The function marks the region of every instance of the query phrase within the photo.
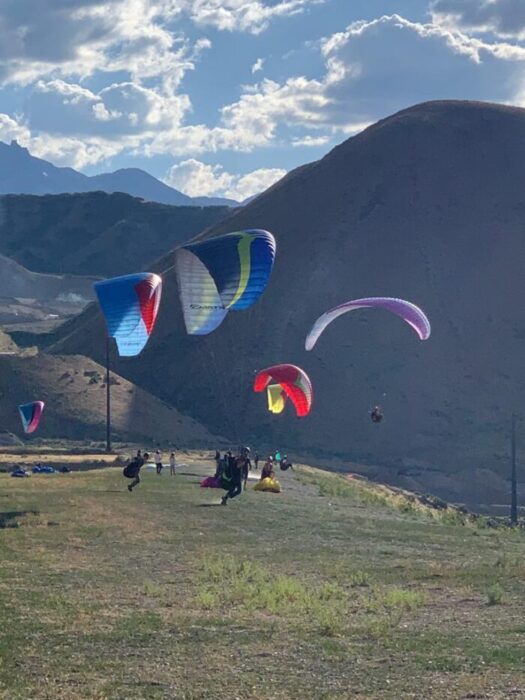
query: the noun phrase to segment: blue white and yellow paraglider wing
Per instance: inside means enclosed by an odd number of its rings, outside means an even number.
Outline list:
[[[248,230],[228,234],[197,243],[188,245],[176,251],[175,265],[179,283],[179,290],[187,333],[195,335],[205,335],[219,326],[229,310],[244,310],[256,303],[266,288],[273,266],[276,248],[275,239],[271,233],[261,230]]]

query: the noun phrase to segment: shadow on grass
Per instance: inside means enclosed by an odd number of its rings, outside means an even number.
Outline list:
[[[126,486],[125,488],[115,489],[83,489],[82,492],[84,494],[93,494],[116,493],[125,493],[127,489]]]
[[[200,474],[191,472],[187,472],[177,471],[176,473],[177,477],[178,475],[183,476],[189,476],[196,477],[202,479],[204,475]]]
[[[7,528],[14,528],[18,527],[17,518],[22,517],[28,515],[38,515],[40,511],[32,510],[28,510],[26,511],[12,511],[0,512],[0,529]]]
[[[216,503],[214,502],[208,502],[204,503],[196,504],[195,508],[196,507],[211,507],[222,506],[222,503],[220,502]]]

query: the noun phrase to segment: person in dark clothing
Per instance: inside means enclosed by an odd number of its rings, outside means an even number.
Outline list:
[[[145,452],[143,457],[142,457],[139,450],[136,457],[132,460],[125,470],[125,475],[134,480],[128,485],[128,490],[131,492],[135,486],[137,486],[140,482],[140,471],[145,462],[149,459],[149,454]]]
[[[161,474],[163,466],[162,461],[162,455],[159,448],[155,452],[155,458],[156,472],[159,476]]]
[[[370,414],[371,416],[371,420],[375,423],[379,423],[383,420],[383,415],[379,406],[374,406]]]
[[[273,457],[269,456],[267,460],[262,469],[261,476],[261,481],[266,478],[275,478],[274,465]]]
[[[258,469],[259,457],[258,453],[255,453],[254,460],[254,465],[256,470]]]
[[[216,469],[218,469],[221,458],[220,451],[218,450],[216,450],[214,458],[216,465]]]
[[[287,455],[286,456],[285,454],[280,463],[280,470],[285,471],[289,469],[290,469],[294,471],[292,463],[288,460]]]
[[[242,462],[242,479],[244,486],[244,490],[246,490],[249,471],[251,471],[252,466],[248,453],[239,458]]]
[[[226,505],[229,498],[234,498],[242,493],[242,480],[245,472],[248,472],[247,458],[242,456],[233,459],[233,463],[229,467],[231,475],[231,487],[227,494],[221,500],[222,505]]]
[[[216,470],[214,476],[215,479],[219,479],[224,474],[226,467],[226,455],[222,456],[217,462]]]

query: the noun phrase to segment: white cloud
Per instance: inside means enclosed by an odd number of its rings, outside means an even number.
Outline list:
[[[355,22],[345,30],[322,40],[319,44],[326,71],[318,79],[294,75],[282,83],[268,79],[244,88],[239,100],[222,108],[219,125],[212,127],[202,124],[187,125],[183,123],[170,130],[161,130],[144,145],[144,152],[150,155],[161,153],[183,156],[228,149],[249,152],[282,140],[297,146],[320,145],[327,141],[357,133],[377,119],[418,102],[449,98],[509,101],[519,102],[525,91],[525,50],[518,46],[502,43],[490,44],[437,25],[414,23],[393,14],[369,22]]]
[[[232,174],[225,171],[221,165],[209,165],[195,159],[189,159],[174,165],[169,169],[165,182],[170,185],[190,196],[221,196],[241,201],[265,190],[286,174],[286,170],[278,169],[259,169],[243,175]]]
[[[262,71],[264,65],[265,59],[263,58],[258,58],[251,68],[251,73],[254,74],[257,72]]]
[[[517,38],[521,40],[525,39],[525,2],[521,0],[435,0],[431,5],[431,13],[433,21],[453,29],[476,33],[490,33],[505,39]]]
[[[245,31],[256,35],[267,29],[271,21],[277,18],[291,16],[304,12],[308,7],[325,2],[327,0],[278,0],[270,3],[263,0],[187,0],[183,5],[195,23],[202,25],[209,25],[224,31]]]
[[[80,169],[107,161],[120,153],[126,148],[132,148],[134,141],[123,139],[118,141],[111,139],[97,137],[79,138],[74,136],[64,137],[43,133],[20,140],[21,144],[28,148],[32,154],[60,166],[68,166]]]
[[[293,139],[291,145],[294,147],[316,147],[326,145],[331,139],[327,136],[312,136],[309,135]]]
[[[22,145],[28,141],[30,137],[30,132],[28,128],[22,124],[18,123],[15,119],[6,114],[0,113],[0,141],[7,142],[14,140],[18,141]]]
[[[33,155],[49,160],[58,165],[66,165],[80,168],[100,162],[109,158],[121,151],[123,144],[107,139],[93,137],[81,139],[74,137],[55,136],[44,133],[34,135],[26,124],[15,119],[8,115],[0,113],[0,141],[7,142],[15,140],[22,146],[28,148]]]
[[[211,44],[207,39],[197,40],[193,46],[179,33],[171,32],[166,23],[182,11],[183,0],[59,0],[39,0],[36,8],[36,0],[2,0],[0,11],[0,81],[28,84],[45,76],[85,78],[98,71],[111,72],[124,70],[134,79],[161,77],[164,83],[173,87],[179,84],[186,71],[192,69],[200,53]]]
[[[51,134],[105,136],[123,137],[130,134],[138,134],[145,138],[161,130],[174,129],[180,124],[185,114],[190,108],[189,98],[184,95],[167,96],[154,89],[146,88],[132,82],[116,83],[102,89],[99,93],[95,93],[79,85],[56,79],[52,81],[38,81],[28,103],[27,116],[29,126],[34,130]]]
[[[522,93],[525,82],[525,48],[505,43],[488,43],[438,25],[411,22],[395,14],[370,21],[355,22],[346,29],[321,41],[320,47],[326,66],[324,75],[316,79],[294,76],[281,83],[267,79],[246,89],[237,102],[222,108],[223,126],[241,136],[240,140],[248,148],[256,146],[241,138],[252,130],[262,142],[269,143],[275,138],[279,125],[317,130],[329,130],[333,133],[352,134],[369,125],[372,121],[418,102],[446,98],[516,101]]]
[[[106,72],[125,71],[134,79],[159,77],[172,88],[178,85],[187,71],[192,69],[201,52],[211,46],[208,39],[200,38],[192,45],[177,28],[177,20],[185,13],[195,24],[228,31],[243,31],[257,34],[267,29],[272,20],[297,14],[325,0],[159,0],[2,0],[0,4],[0,81],[28,84],[40,78],[53,77],[81,79],[100,71]]]
[[[435,0],[432,6],[436,23],[415,23],[395,15],[355,23],[317,43],[324,66],[319,76],[293,75],[285,80],[260,79],[255,84],[242,87],[238,100],[221,108],[216,123],[191,123],[191,99],[181,91],[181,80],[211,45],[205,36],[192,42],[175,29],[180,16],[189,16],[194,23],[226,31],[262,32],[272,20],[305,11],[319,0],[105,0],[39,0],[41,12],[28,11],[29,1],[0,0],[0,80],[34,82],[23,117],[4,116],[0,124],[0,133],[12,134],[41,156],[78,167],[102,162],[122,152],[143,157],[161,154],[181,158],[226,150],[250,152],[277,143],[298,147],[319,146],[357,132],[376,119],[420,101],[445,98],[496,100],[521,104],[525,102],[525,46],[467,35],[462,28],[475,19],[475,4],[465,0],[463,16],[453,12],[454,0]],[[214,183],[222,191],[245,192],[251,181],[193,160],[184,162],[189,186],[205,188]],[[511,0],[486,0],[481,6],[508,10],[498,27],[509,27]],[[251,68],[255,75],[261,71],[265,61],[260,57]],[[253,171],[260,181],[274,170]],[[97,82],[83,83],[81,77],[96,74]],[[106,87],[88,89],[85,85],[103,84],[106,73]]]

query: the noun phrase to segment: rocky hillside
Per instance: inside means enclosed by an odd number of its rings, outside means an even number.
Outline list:
[[[32,357],[22,357],[0,356],[0,427],[28,440],[36,438],[59,438],[105,440],[106,398],[105,369],[86,357],[73,356],[61,357],[40,354]],[[115,439],[188,446],[215,446],[217,439],[194,420],[180,413],[145,391],[134,386],[118,375],[112,375],[111,397],[113,434]],[[17,409],[18,404],[37,399],[44,400],[46,407],[38,431],[31,436],[24,436]]]
[[[382,466],[382,476],[398,483],[417,483],[448,498],[472,501],[474,474],[486,474],[476,486],[476,499],[503,498],[507,492],[509,419],[512,411],[521,412],[525,390],[523,363],[525,348],[525,276],[525,110],[490,104],[459,102],[426,103],[393,115],[340,145],[321,160],[298,169],[205,235],[212,235],[246,227],[266,228],[276,235],[279,251],[270,285],[262,300],[248,312],[230,314],[219,330],[204,338],[185,335],[174,276],[168,274],[156,332],[142,356],[119,364],[122,373],[204,423],[211,430],[245,440]],[[304,349],[304,337],[319,314],[344,300],[373,294],[405,297],[426,309],[433,326],[431,339],[423,344],[401,320],[382,312],[360,311],[334,322],[309,354]],[[310,374],[314,387],[314,405],[310,417],[299,421],[289,409],[281,417],[267,413],[264,398],[251,392],[255,370],[281,361],[299,364]],[[96,310],[91,309],[77,323],[68,325],[56,347],[60,352],[89,352],[96,357],[103,347],[103,326]],[[377,402],[383,406],[386,418],[379,426],[371,422],[367,411]],[[164,270],[170,257],[157,263]]]
[[[0,297],[7,298],[37,299],[43,302],[48,301],[73,299],[86,302],[94,298],[93,283],[97,280],[96,276],[56,275],[31,272],[18,263],[4,255],[0,255]]]
[[[31,270],[38,272],[109,276],[145,269],[151,261],[225,217],[231,210],[226,207],[177,207],[142,201],[123,193],[109,194],[94,191],[93,193],[40,196],[8,195],[0,197],[0,253],[10,257]]]

